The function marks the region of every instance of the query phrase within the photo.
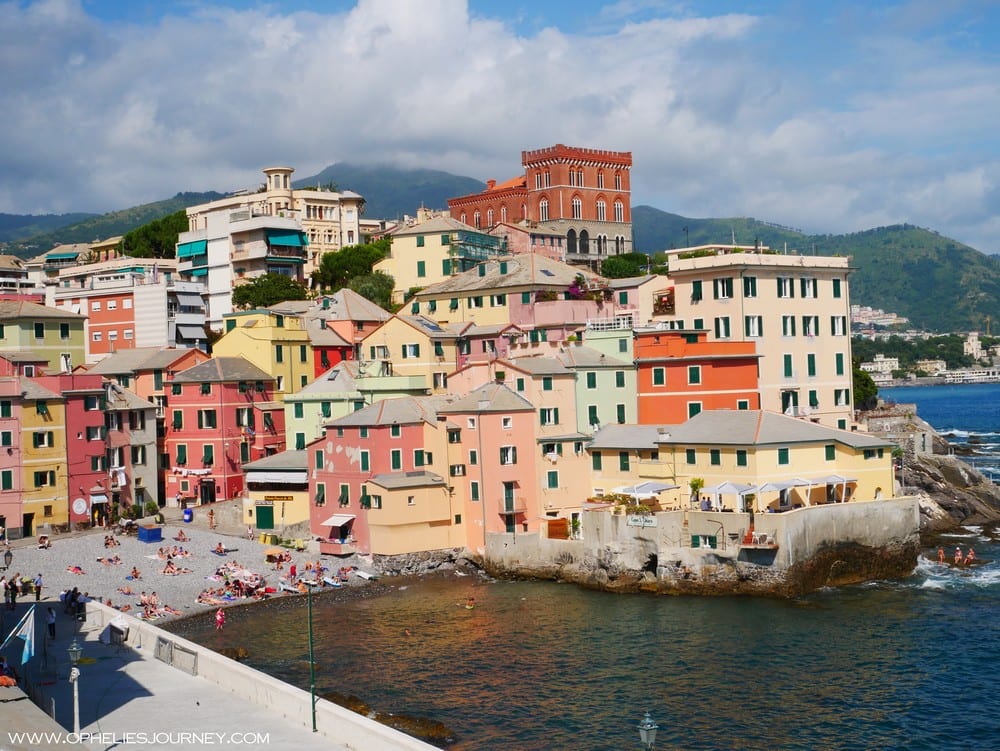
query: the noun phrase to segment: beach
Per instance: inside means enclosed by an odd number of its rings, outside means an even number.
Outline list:
[[[307,563],[321,560],[323,566],[336,567],[340,563],[305,552],[289,551],[292,560],[278,570],[266,558],[266,552],[275,546],[261,543],[257,538],[237,537],[191,524],[169,522],[162,526],[162,541],[142,542],[135,536],[115,535],[118,545],[106,549],[105,538],[111,530],[98,529],[52,537],[51,548],[39,549],[34,539],[13,542],[11,567],[3,573],[8,579],[15,575],[33,580],[40,574],[43,582],[41,601],[59,601],[61,593],[75,588],[89,597],[139,617],[144,613],[139,601],[142,593],[155,593],[160,609],[153,620],[160,623],[210,610],[256,601],[246,598],[199,604],[197,598],[205,589],[224,586],[215,573],[227,562],[263,576],[267,587],[277,590],[270,597],[296,596],[279,590],[294,563],[299,577],[310,574],[304,570]],[[184,573],[169,575],[162,572],[168,561],[158,556],[160,549],[168,550],[175,547],[182,548],[190,555],[173,557],[174,565]],[[350,576],[344,587],[364,586],[369,582],[357,576]],[[30,593],[17,599],[19,604],[33,602],[36,595]],[[214,552],[220,541],[226,550],[225,555]],[[183,542],[175,539],[181,530],[189,539]],[[121,563],[100,562],[117,556]],[[131,576],[134,567],[142,575],[137,579]],[[336,575],[337,571],[328,571],[324,575]],[[131,594],[121,592],[130,588]]]

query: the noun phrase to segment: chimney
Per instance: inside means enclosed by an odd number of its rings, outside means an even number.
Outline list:
[[[495,188],[496,184],[496,180],[494,179],[491,179],[487,180],[487,190],[492,190]]]

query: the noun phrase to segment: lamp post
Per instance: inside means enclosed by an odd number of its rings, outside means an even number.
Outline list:
[[[689,231],[687,226],[683,227],[683,229],[685,237],[685,247],[689,247]]]
[[[78,668],[78,664],[83,651],[81,646],[75,638],[74,638],[67,650],[72,666],[69,676],[69,680],[73,687],[73,715],[74,713],[73,728],[74,732],[78,737],[80,732],[79,707],[79,682],[80,672]]]
[[[644,716],[637,727],[640,736],[640,740],[646,750],[652,750],[658,728],[657,724],[651,717],[650,712],[645,712]]]
[[[308,620],[309,657],[310,667],[310,687],[312,731],[317,732],[316,713],[316,691],[313,631],[312,594],[312,587],[307,587]],[[317,580],[321,574],[317,570]]]

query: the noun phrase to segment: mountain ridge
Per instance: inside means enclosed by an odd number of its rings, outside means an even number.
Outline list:
[[[649,254],[685,245],[720,244],[764,245],[779,251],[794,251],[807,255],[843,255],[852,257],[852,302],[891,311],[908,318],[915,327],[937,332],[983,330],[988,320],[1000,322],[1000,256],[993,256],[929,230],[910,224],[891,225],[847,234],[807,234],[793,228],[748,217],[714,218],[691,218],[641,204],[632,208],[635,249]],[[362,165],[339,163],[328,166],[316,174],[293,181],[296,187],[333,185],[339,190],[353,190],[366,198],[366,216],[391,219],[414,214],[421,205],[436,209],[446,208],[448,198],[485,190],[483,181],[430,169],[402,169],[378,164]],[[0,243],[1,250],[29,258],[61,243],[88,242],[118,235],[191,205],[222,198],[225,194],[213,191],[178,193],[172,198],[105,214],[14,242]],[[35,221],[56,215],[43,215]]]

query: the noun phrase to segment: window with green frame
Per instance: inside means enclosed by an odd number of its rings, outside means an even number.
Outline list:
[[[526,305],[531,304],[531,292],[521,292],[521,303]]]
[[[810,408],[815,408],[819,407],[818,390],[810,390],[808,394],[808,400]]]
[[[836,449],[835,444],[829,444],[825,446],[825,461],[835,461],[836,457]]]
[[[783,371],[784,377],[789,378],[793,377],[793,360],[791,354],[783,354]]]
[[[214,464],[214,446],[211,444],[203,444],[203,450],[202,463],[207,466],[210,466]]]
[[[183,466],[187,464],[187,448],[186,444],[178,444],[176,447],[176,464],[179,466]]]
[[[685,449],[685,456],[686,464],[691,465],[696,464],[697,460],[696,453],[696,449]]]
[[[626,377],[625,371],[615,371],[615,382],[616,388],[625,388],[626,382]]]
[[[841,298],[841,279],[832,279],[833,298]]]
[[[426,276],[426,262],[422,260],[417,261],[416,267],[417,277],[422,278]]]
[[[620,451],[619,454],[619,469],[622,471],[628,471],[630,468],[630,459],[628,451]]]
[[[519,392],[523,392],[525,389],[525,380],[522,376],[516,379],[516,390]]]
[[[665,368],[661,367],[657,367],[652,369],[652,382],[654,386],[661,386],[665,385]]]
[[[297,402],[293,404],[293,413],[295,419],[302,419],[304,416],[304,406],[302,402]]]
[[[370,456],[369,451],[365,450],[361,450],[361,470],[365,472],[370,471]]]
[[[807,353],[807,375],[811,377],[816,377],[816,355],[812,353]]]
[[[588,405],[588,424],[592,426],[599,425],[598,409],[597,405]]]
[[[424,247],[425,243],[425,237],[422,235],[418,235],[416,238],[416,247]]]
[[[173,410],[172,419],[172,426],[174,430],[179,430],[183,429],[183,410]]]
[[[401,437],[401,426],[397,424],[390,425],[390,437],[397,438]]]
[[[697,385],[701,383],[701,366],[697,365],[688,366],[688,383],[691,385]]]
[[[542,379],[542,391],[553,391],[553,380],[551,376],[544,376]]]
[[[778,465],[789,465],[789,448],[779,448],[777,455],[778,461]]]
[[[398,471],[402,469],[402,451],[399,449],[393,449],[390,454],[391,466],[391,470]]]
[[[721,449],[710,449],[710,464],[713,466],[721,466]]]
[[[479,483],[476,481],[472,481],[470,484],[470,501],[480,501]]]
[[[693,417],[698,414],[702,411],[702,404],[698,402],[688,402],[688,416],[689,418]]]
[[[740,467],[744,467],[748,466],[748,455],[747,450],[743,449],[736,449],[736,465]]]
[[[295,450],[304,450],[306,445],[306,438],[305,433],[295,433]]]
[[[203,395],[211,395],[211,383],[200,383],[200,393]]]
[[[586,374],[586,387],[589,389],[597,389],[597,376],[596,372],[592,371],[588,371]]]
[[[547,472],[547,489],[558,489],[559,485],[559,472],[555,470],[551,470]]]
[[[598,471],[602,470],[602,455],[600,451],[596,450],[591,452],[592,464],[592,469]]]
[[[843,376],[845,370],[844,365],[845,359],[843,353],[835,353],[835,359],[836,375]]]
[[[626,404],[616,404],[616,422],[619,424],[625,424],[626,420]]]
[[[693,280],[691,288],[691,298],[692,302],[702,301],[703,297],[702,280]]]

